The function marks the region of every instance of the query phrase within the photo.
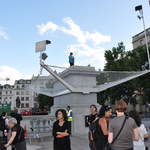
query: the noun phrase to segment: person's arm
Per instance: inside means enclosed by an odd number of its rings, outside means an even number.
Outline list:
[[[58,136],[62,137],[69,136],[69,134],[67,130],[64,132],[57,132]]]
[[[144,133],[144,138],[147,139],[145,138],[149,138],[149,136],[147,132],[145,135]]]
[[[140,136],[139,132],[138,127],[135,121],[136,120],[131,119],[133,120],[129,120],[132,121],[133,126],[132,124],[133,130],[133,140],[138,141],[140,137],[139,134]]]
[[[109,120],[109,128],[108,139],[108,143],[112,144],[111,143],[113,142],[113,137],[114,139],[113,135],[114,137],[113,132],[113,125],[112,120]]]
[[[104,135],[108,135],[108,130],[107,123],[106,119],[103,118],[99,120],[99,124],[101,128]]]
[[[108,137],[108,143],[110,143],[111,144],[113,140],[113,133],[111,132],[109,132]]]
[[[57,129],[56,124],[55,122],[53,125],[53,131],[52,129],[53,133],[53,137],[56,137],[57,135],[56,131],[57,133],[56,127]]]
[[[145,139],[149,137],[149,133],[148,135],[147,129],[146,129],[144,124],[142,124],[142,128],[144,137]]]
[[[12,132],[12,135],[8,142],[5,146],[5,147],[9,147],[12,143],[16,136],[16,133],[18,132]]]
[[[139,133],[138,128],[134,128],[136,129],[133,129],[133,135],[134,133],[133,137],[133,140],[138,141],[139,139]]]
[[[58,136],[62,137],[69,136],[71,133],[71,125],[68,123],[66,123],[65,126],[66,126],[66,130],[63,132],[57,132],[57,138]]]

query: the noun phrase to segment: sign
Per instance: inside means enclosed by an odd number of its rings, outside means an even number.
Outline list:
[[[43,40],[45,41],[36,42],[35,52],[36,51],[37,52],[41,52],[46,50],[46,45],[51,44],[51,41],[47,40]]]

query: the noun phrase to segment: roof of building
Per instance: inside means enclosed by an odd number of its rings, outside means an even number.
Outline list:
[[[144,30],[143,31],[135,35],[132,37],[133,40],[134,38],[138,38],[139,36],[144,36],[143,32],[144,33]],[[146,29],[146,32],[150,33],[150,27]],[[143,35],[142,34],[143,34]]]

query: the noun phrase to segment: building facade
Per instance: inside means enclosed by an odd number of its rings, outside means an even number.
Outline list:
[[[52,86],[53,77],[51,76],[33,76],[31,82],[31,84],[32,88],[36,89],[39,88],[51,88]]]
[[[26,80],[20,79],[22,80],[16,80],[14,86],[14,94],[15,104],[13,104],[17,107],[20,107],[22,109],[29,109],[34,107],[35,106],[35,102],[34,102],[36,94],[33,92],[28,90],[28,88],[31,84],[31,80]]]
[[[14,84],[15,85],[11,85],[7,84],[2,86],[1,84],[0,87],[0,103],[11,103],[11,109],[18,108],[21,110],[28,110],[32,108],[38,107],[37,97],[38,95],[34,89],[46,88],[50,88],[52,86],[51,83],[52,77],[50,76],[33,76],[32,79],[28,80],[22,80],[24,79],[16,80]]]
[[[11,103],[11,109],[13,109],[14,105],[14,86],[7,84],[3,86],[2,89],[1,94],[2,92],[1,99],[1,103]]]
[[[141,32],[132,37],[133,50],[134,49],[135,49],[139,47],[140,46],[142,46],[146,44],[144,31]],[[150,45],[150,28],[148,28],[147,30],[146,28],[146,33],[148,41],[149,47]]]

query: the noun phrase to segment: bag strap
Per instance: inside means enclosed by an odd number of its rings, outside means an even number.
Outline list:
[[[113,140],[111,144],[112,144],[116,141],[124,127],[125,124],[128,117],[126,115],[125,118],[121,127],[118,133],[114,139]]]

